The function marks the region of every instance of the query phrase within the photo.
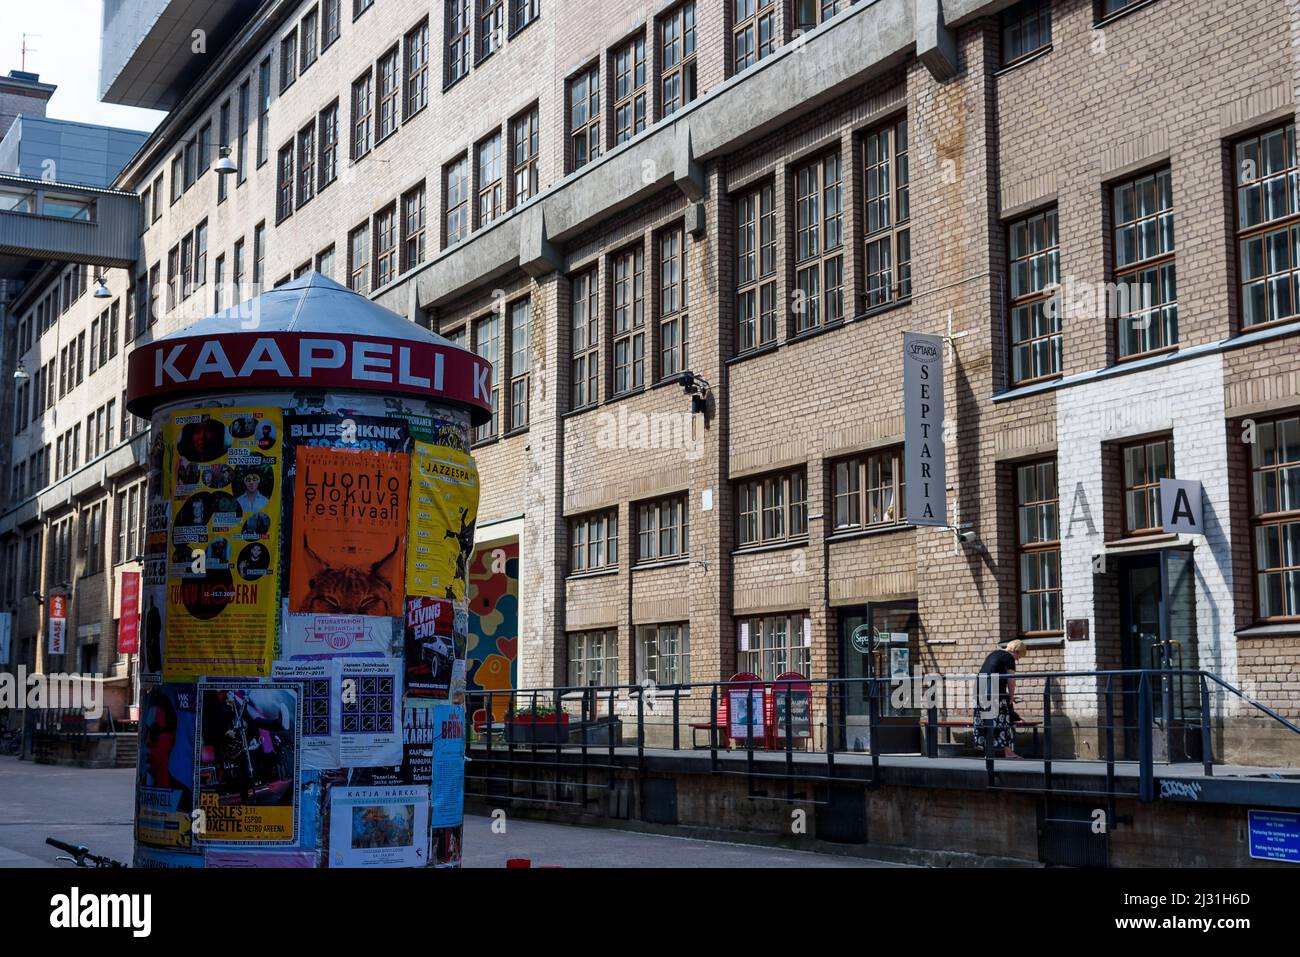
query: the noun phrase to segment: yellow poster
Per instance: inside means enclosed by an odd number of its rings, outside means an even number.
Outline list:
[[[476,465],[471,455],[452,448],[415,440],[412,458],[410,535],[407,568],[407,595],[464,600],[479,498],[479,480]]]
[[[170,455],[168,481],[171,523],[166,605],[167,637],[163,652],[163,675],[167,682],[209,676],[238,677],[270,675],[274,645],[279,573],[281,414],[277,408],[212,408],[173,413],[165,423],[165,439]]]

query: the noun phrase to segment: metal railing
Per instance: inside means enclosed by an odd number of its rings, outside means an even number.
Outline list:
[[[649,758],[692,756],[708,774],[745,776],[748,797],[809,802],[795,791],[849,781],[880,782],[882,760],[956,771],[983,770],[983,786],[995,789],[1097,797],[1155,800],[1157,766],[1185,766],[1188,774],[1248,773],[1240,764],[1281,760],[1286,767],[1300,767],[1300,726],[1207,671],[1167,669],[1015,673],[1012,734],[1028,762],[995,753],[993,738],[1001,692],[996,676],[929,675],[904,678],[819,678],[779,681],[739,681],[660,685],[600,685],[470,692],[471,741],[467,794],[583,808],[616,788],[619,772],[644,773]],[[1019,770],[1012,781],[998,771]],[[1262,745],[1268,734],[1283,736]]]

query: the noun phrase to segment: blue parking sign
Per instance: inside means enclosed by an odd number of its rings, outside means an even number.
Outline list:
[[[1248,810],[1249,852],[1251,858],[1284,861],[1300,863],[1300,813],[1289,812]]]

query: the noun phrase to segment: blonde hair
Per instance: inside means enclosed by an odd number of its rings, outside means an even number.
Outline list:
[[[1015,639],[1008,643],[1005,649],[1014,656],[1018,657],[1025,651],[1026,647],[1025,643],[1019,639]]]

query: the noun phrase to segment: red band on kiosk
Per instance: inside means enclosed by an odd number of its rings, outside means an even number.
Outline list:
[[[351,390],[445,400],[468,407],[475,425],[490,420],[492,373],[490,362],[457,347],[411,339],[312,332],[264,332],[250,331],[209,336],[166,338],[137,347],[129,357],[127,409],[137,416],[148,417],[158,405],[191,395],[238,390]]]

